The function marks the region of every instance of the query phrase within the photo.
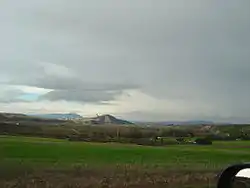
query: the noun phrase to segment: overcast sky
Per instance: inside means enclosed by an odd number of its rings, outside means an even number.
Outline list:
[[[0,111],[28,113],[75,112],[85,116],[109,113],[128,119],[139,120],[177,120],[204,119],[218,121],[250,121],[250,0],[244,0],[151,0],[70,0],[2,0],[0,7],[0,107]]]

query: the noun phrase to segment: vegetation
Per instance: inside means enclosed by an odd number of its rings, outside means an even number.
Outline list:
[[[18,115],[0,114],[0,134],[5,135],[13,135],[34,136],[52,138],[67,139],[75,141],[108,142],[133,143],[143,145],[157,145],[182,144],[191,143],[196,138],[205,138],[211,141],[216,140],[250,140],[250,125],[226,125],[222,126],[210,125],[211,126],[206,125],[166,126],[152,126],[150,127],[130,124],[124,125],[113,124],[93,125],[87,125],[80,122],[48,119],[44,119],[22,115]]]
[[[1,137],[0,142],[1,143],[0,148],[1,154],[0,158],[3,160],[19,161],[20,159],[23,163],[40,161],[50,164],[55,162],[61,165],[60,163],[65,164],[77,163],[78,162],[92,165],[115,164],[134,164],[150,166],[158,166],[156,165],[166,166],[173,165],[175,168],[177,164],[184,165],[209,166],[229,164],[238,160],[249,160],[249,154],[244,150],[235,150],[233,154],[227,155],[233,150],[228,148],[223,149],[216,147],[205,147],[192,145],[183,147],[184,146],[154,147],[144,147],[116,144],[78,143],[49,139],[26,138],[20,137]]]
[[[212,143],[212,141],[210,139],[206,138],[197,138],[195,141],[196,144],[203,145],[211,145]]]
[[[20,186],[29,184],[33,186],[40,187],[44,186],[46,182],[51,187],[64,187],[68,185],[72,187],[87,187],[86,182],[89,186],[98,187],[105,187],[105,181],[108,187],[127,187],[139,187],[143,186],[154,187],[184,187],[184,185],[192,187],[196,184],[200,187],[214,184],[216,174],[223,168],[230,164],[249,161],[249,156],[248,141],[239,141],[229,142],[227,143],[238,147],[227,148],[225,143],[216,142],[212,145],[206,147],[195,145],[181,146],[183,145],[172,145],[165,147],[152,147],[121,144],[111,144],[72,142],[65,140],[50,139],[44,138],[0,136],[0,170],[0,183],[8,185],[14,182]],[[85,183],[79,179],[85,179]],[[73,186],[76,184],[80,186]]]

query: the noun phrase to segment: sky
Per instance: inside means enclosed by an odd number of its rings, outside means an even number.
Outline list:
[[[112,0],[101,1],[97,0],[24,0],[20,1],[12,0],[2,0],[0,7],[0,111],[23,113],[60,113],[75,112],[87,117],[97,114],[111,114],[130,120],[161,121],[166,120],[191,120],[195,119],[204,120],[239,122],[250,122],[250,25],[250,0],[202,0],[126,0],[122,1]]]

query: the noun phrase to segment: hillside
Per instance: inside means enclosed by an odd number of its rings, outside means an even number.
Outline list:
[[[21,119],[28,118],[28,116],[24,114],[12,113],[0,113],[0,121],[11,119]]]
[[[134,123],[125,120],[119,119],[111,115],[107,114],[105,115],[103,115],[92,118],[88,118],[83,121],[95,124],[124,124],[122,125],[126,124],[130,125]]]
[[[34,116],[30,116],[25,114],[9,113],[0,113],[0,123],[5,122],[35,122],[33,123],[39,122],[43,122],[47,123],[52,122],[64,122],[64,121],[57,119],[53,119],[45,118]]]

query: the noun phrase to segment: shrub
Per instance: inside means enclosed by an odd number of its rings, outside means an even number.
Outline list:
[[[180,142],[184,142],[185,141],[183,137],[179,137],[181,138],[176,138],[176,141]]]
[[[211,145],[212,143],[212,141],[210,139],[206,138],[198,138],[195,140],[196,144],[203,145]]]

